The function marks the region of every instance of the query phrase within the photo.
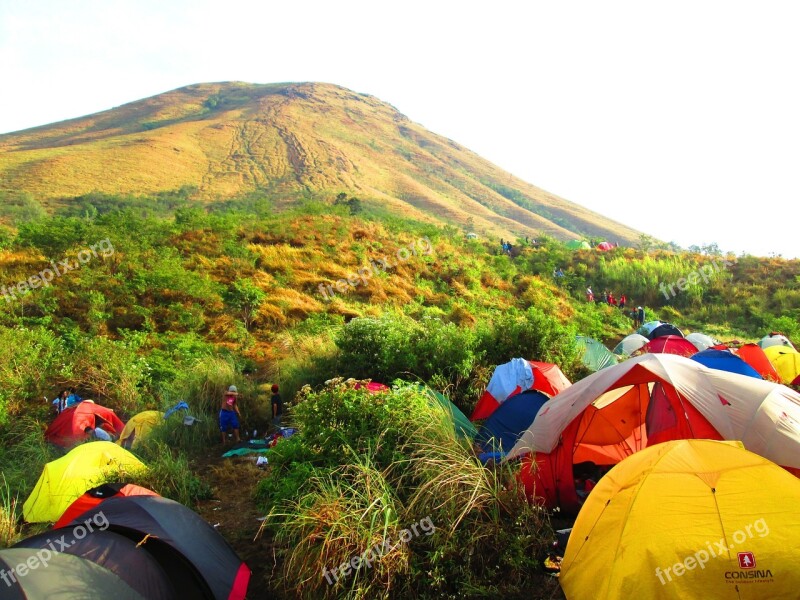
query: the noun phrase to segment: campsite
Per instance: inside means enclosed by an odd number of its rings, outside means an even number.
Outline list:
[[[457,230],[405,222],[401,230],[383,223],[383,216],[353,215],[340,206],[306,205],[292,212],[256,216],[257,204],[231,207],[222,213],[170,208],[155,216],[138,215],[140,200],[126,200],[125,212],[107,211],[80,226],[92,228],[58,248],[80,248],[82,238],[108,237],[116,248],[112,259],[87,265],[59,284],[4,307],[1,336],[12,357],[4,363],[0,559],[6,572],[46,549],[46,542],[85,523],[96,526],[66,553],[38,572],[49,577],[20,579],[23,588],[49,590],[66,571],[101,588],[113,581],[131,597],[173,598],[177,588],[199,597],[480,597],[495,592],[514,597],[595,598],[584,557],[598,554],[573,545],[571,530],[587,527],[583,512],[597,512],[601,534],[612,539],[624,512],[604,510],[594,500],[619,493],[617,482],[646,468],[631,460],[683,440],[707,440],[706,445],[680,450],[703,462],[705,455],[735,451],[730,494],[760,492],[746,483],[748,469],[765,469],[787,495],[800,474],[800,375],[793,340],[800,338],[796,321],[784,315],[785,290],[762,276],[761,258],[741,257],[725,277],[703,290],[702,303],[690,294],[659,305],[657,289],[629,278],[633,267],[652,278],[708,260],[704,254],[569,246],[540,235],[535,247],[521,240],[511,257],[491,239],[469,238]],[[795,534],[781,523],[792,503],[774,500],[768,512],[727,503],[722,529],[712,523],[714,506],[703,504],[705,527],[671,547],[670,527],[639,511],[664,507],[663,498],[636,505],[637,528],[666,527],[651,563],[619,562],[620,547],[604,544],[602,551],[625,568],[609,570],[607,598],[633,589],[681,597],[688,585],[725,597],[726,584],[757,592],[753,597],[791,597],[798,558],[785,537]],[[432,248],[332,301],[313,299],[316,282],[331,261],[316,231],[338,240],[335,257],[359,264],[358,244],[383,245],[385,253],[426,236]],[[741,552],[752,552],[759,568],[725,567],[716,556],[708,567],[676,579],[674,566],[711,543],[765,518],[770,534],[749,538]],[[12,247],[16,263],[37,269],[52,235],[38,236],[78,222],[68,215],[20,229],[35,244]],[[586,300],[583,272],[591,269],[596,286],[625,290],[635,300],[650,298],[644,324],[612,304]],[[241,410],[238,444],[230,431],[219,438],[219,407],[231,386]],[[754,305],[714,305],[731,287],[763,295],[764,285],[775,285],[775,294]],[[286,409],[279,426],[272,422],[272,386],[277,386]],[[79,401],[55,414],[59,390],[74,388]],[[202,558],[208,551],[229,557],[217,560],[218,574],[210,573]],[[138,560],[143,574],[131,581],[124,565]],[[773,267],[800,274],[796,261],[770,262]],[[88,312],[78,307],[103,295],[103,308]],[[700,478],[721,494],[713,468]],[[193,535],[160,529],[183,523]],[[672,568],[663,586],[653,569]],[[562,265],[563,277],[552,277],[553,265]]]
[[[702,10],[649,15],[645,26],[629,26],[639,13],[596,3],[556,20],[559,3],[413,6],[233,2],[217,5],[189,3],[6,4],[0,48],[9,70],[0,145],[0,598],[162,600],[352,599],[797,599],[800,588],[800,352],[800,259],[792,226],[796,96],[768,85],[779,64],[756,55],[798,36],[771,33],[797,20],[749,10],[738,28],[703,22]],[[707,54],[671,63],[692,41],[687,25]],[[710,94],[724,63],[731,81],[721,97]],[[731,35],[730,46],[718,46],[708,32]],[[363,75],[331,83],[354,68]]]

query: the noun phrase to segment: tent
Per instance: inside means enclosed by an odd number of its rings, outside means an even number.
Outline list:
[[[425,386],[421,386],[423,390],[434,405],[440,406],[445,413],[449,416],[453,423],[457,437],[463,439],[474,440],[478,432],[475,427],[462,411],[446,397],[437,391]]]
[[[699,351],[702,351],[712,347],[716,346],[720,343],[710,336],[698,332],[694,332],[687,335],[686,339],[690,341]]]
[[[707,368],[695,361],[672,354],[644,354],[584,378],[548,402],[508,454],[508,459],[531,453],[523,461],[520,477],[530,496],[541,500],[550,507],[560,506],[565,512],[576,512],[579,506],[572,475],[573,464],[590,461],[601,467],[610,466],[647,447],[670,440],[699,438],[741,440],[747,448],[800,475],[800,394],[785,386],[741,375]],[[531,469],[535,461],[538,470]]]
[[[355,384],[354,389],[364,389],[371,394],[374,394],[386,392],[390,390],[390,387],[382,383],[371,381],[367,383],[358,382]]]
[[[611,243],[607,242],[603,242],[599,243],[596,247],[597,250],[602,251],[609,251],[613,249],[614,247]]]
[[[64,410],[54,419],[45,432],[45,437],[49,442],[63,447],[67,447],[84,440],[86,436],[84,432],[86,427],[96,428],[100,427],[118,437],[124,429],[124,424],[112,410],[97,404],[90,400],[84,400],[78,404]]]
[[[588,497],[574,524],[561,565],[560,584],[569,600],[640,598],[679,599],[703,597],[710,600],[758,598],[797,598],[800,582],[796,544],[800,536],[800,523],[794,510],[800,501],[800,481],[767,460],[742,448],[740,443],[703,440],[681,440],[654,446],[626,459],[601,478]]]
[[[180,597],[165,571],[152,555],[138,548],[136,542],[116,533],[101,529],[105,523],[101,518],[75,527],[44,532],[21,541],[13,547],[37,550],[41,556],[46,558],[51,548],[72,556],[87,560],[112,573],[147,600],[171,600]],[[41,576],[48,577],[44,568],[40,574],[32,572],[25,577]],[[54,590],[48,597],[61,597],[58,590]],[[188,596],[186,588],[180,590],[182,598]],[[87,582],[86,589],[94,592],[93,586]],[[77,598],[82,596],[72,591],[70,597]],[[113,593],[112,598],[118,597]],[[52,541],[59,540],[58,544]]]
[[[566,243],[566,248],[572,250],[591,249],[591,245],[587,241],[583,240],[571,240]]]
[[[4,600],[48,599],[68,599],[112,598],[116,600],[148,600],[148,597],[138,592],[116,574],[92,561],[64,552],[50,553],[51,557],[44,554],[45,550],[19,547],[0,550],[0,573],[5,575],[0,588]]]
[[[486,419],[508,398],[525,390],[532,389],[540,391],[552,397],[572,385],[557,365],[550,363],[531,361],[520,358],[514,358],[510,362],[497,366],[485,391],[477,403],[470,420]]]
[[[613,353],[619,356],[630,356],[641,348],[650,341],[648,338],[637,333],[633,333],[622,339],[614,348]]]
[[[766,380],[777,382],[781,381],[780,377],[769,359],[764,352],[762,348],[755,344],[750,343],[742,345],[736,350],[736,354],[751,366]]]
[[[662,324],[662,321],[649,321],[640,326],[637,332],[651,340],[650,333]]]
[[[643,352],[656,353],[663,353],[674,354],[687,357],[691,356],[697,352],[697,348],[689,341],[682,337],[673,335],[667,335],[660,337],[656,337],[646,344],[642,349]]]
[[[145,465],[130,452],[111,442],[97,441],[79,445],[62,457],[46,464],[36,485],[23,506],[23,515],[27,522],[56,522],[74,500],[91,488],[101,483],[110,476],[120,473],[140,473],[146,469]]]
[[[106,483],[89,490],[77,498],[64,512],[55,524],[53,528],[59,528],[65,526],[93,507],[112,497],[119,496],[144,495],[159,495],[151,490],[134,484],[112,483]]]
[[[691,359],[709,368],[735,373],[759,379],[763,379],[756,370],[739,357],[728,350],[723,350],[707,349],[692,355]]]
[[[593,372],[595,372],[618,363],[619,361],[618,357],[610,351],[600,342],[594,338],[583,336],[576,336],[576,341],[581,355],[581,359],[584,365]]]
[[[163,422],[164,418],[164,412],[152,410],[140,412],[129,420],[125,425],[117,441],[118,444],[127,449],[135,448],[139,442],[147,436],[152,428]]]
[[[765,347],[763,351],[774,367],[777,372],[781,382],[789,385],[800,373],[800,354],[793,347],[778,345]]]
[[[682,332],[675,326],[669,323],[662,322],[650,331],[646,336],[651,340],[661,337],[668,336],[675,336],[683,338],[684,336]]]
[[[773,346],[783,346],[795,349],[790,340],[784,335],[776,333],[772,333],[759,340],[758,345],[763,349]]]
[[[526,390],[509,398],[494,411],[483,423],[477,434],[477,441],[483,446],[486,451],[508,451],[515,445],[522,432],[532,423],[543,404],[548,400],[547,396],[536,390]]]
[[[83,514],[70,525],[77,525],[100,514],[109,524],[107,529],[129,538],[154,555],[163,567],[166,559],[173,563],[180,559],[192,565],[196,585],[205,586],[215,600],[244,600],[250,576],[250,569],[240,559],[222,536],[196,513],[177,502],[157,496],[112,497]],[[172,576],[171,570],[167,569],[168,575]]]

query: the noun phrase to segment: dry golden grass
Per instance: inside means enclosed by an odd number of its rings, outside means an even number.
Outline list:
[[[288,202],[302,193],[330,196],[342,191],[407,217],[445,223],[507,237],[545,233],[564,239],[574,237],[567,229],[521,206],[495,190],[505,188],[586,234],[607,237],[626,244],[637,241],[639,233],[518,179],[466,149],[409,121],[392,107],[376,99],[329,84],[284,84],[260,85],[235,83],[193,85],[82,118],[0,136],[0,178],[8,189],[31,192],[38,199],[50,202],[96,191],[114,194],[138,194],[171,191],[186,185],[196,187],[198,199],[216,200],[279,184],[286,196],[278,202]]]

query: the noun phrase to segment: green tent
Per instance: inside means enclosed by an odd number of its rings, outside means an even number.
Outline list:
[[[576,336],[576,341],[582,356],[582,361],[584,365],[593,372],[598,371],[606,367],[614,365],[618,363],[618,357],[609,350],[600,342],[594,338],[582,336]]]
[[[574,250],[587,249],[591,249],[591,245],[587,241],[583,240],[569,240],[566,244],[567,249]]]
[[[477,434],[477,430],[470,420],[465,416],[463,412],[446,397],[440,393],[430,388],[423,386],[419,386],[423,390],[432,402],[438,404],[452,419],[455,429],[456,434],[459,438],[473,440]]]

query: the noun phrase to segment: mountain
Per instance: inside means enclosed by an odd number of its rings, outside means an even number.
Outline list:
[[[627,245],[639,239],[641,233],[519,179],[453,141],[430,132],[379,99],[330,84],[312,83],[256,84],[227,82],[192,85],[91,115],[0,136],[0,191],[28,192],[46,203],[62,202],[92,192],[142,195],[189,188],[198,200],[212,201],[264,190],[281,206],[307,196],[333,198],[341,192],[396,214],[423,220],[457,225],[481,233],[534,236],[545,233],[560,239],[576,238],[576,234],[605,238]]]

